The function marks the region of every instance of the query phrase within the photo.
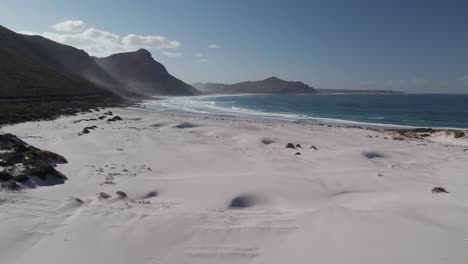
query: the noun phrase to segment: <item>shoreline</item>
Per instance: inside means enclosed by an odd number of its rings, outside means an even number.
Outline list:
[[[349,119],[343,119],[331,117],[322,117],[304,116],[301,114],[257,111],[246,108],[236,107],[229,108],[215,105],[216,101],[210,102],[201,100],[197,102],[196,98],[215,97],[224,97],[229,96],[238,97],[249,96],[254,94],[239,94],[229,95],[224,94],[220,95],[209,95],[195,96],[196,103],[192,103],[191,97],[182,97],[184,100],[178,102],[176,97],[172,103],[171,97],[165,98],[158,98],[155,106],[150,105],[152,100],[147,100],[140,102],[140,105],[156,111],[163,112],[184,114],[205,115],[223,117],[246,118],[260,120],[287,121],[297,123],[309,123],[330,125],[337,126],[357,126],[384,129],[405,129],[428,128],[439,130],[458,130],[468,132],[468,127],[434,126],[408,124],[380,123],[375,120],[383,118],[370,119],[365,121],[357,121]],[[169,105],[157,105],[162,102],[167,101]],[[164,110],[169,107],[172,110]],[[185,111],[184,108],[190,109]]]
[[[375,129],[385,131],[410,130],[425,129],[432,129],[437,132],[457,131],[468,132],[468,128],[439,127],[430,127],[410,126],[391,124],[369,123],[347,120],[324,118],[315,118],[317,121],[302,121],[284,120],[271,118],[249,117],[219,114],[192,113],[188,112],[184,113],[180,112],[159,110],[144,106],[144,102],[139,102],[135,108],[147,109],[150,111],[162,114],[170,114],[186,116],[204,117],[205,116],[209,117],[231,119],[236,120],[264,121],[277,122],[281,123],[283,122],[288,123],[310,125],[326,126],[350,128]],[[326,121],[324,122],[320,122],[321,119]],[[325,120],[331,120],[328,122]]]

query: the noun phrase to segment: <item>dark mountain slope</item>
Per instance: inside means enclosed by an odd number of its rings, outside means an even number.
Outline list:
[[[125,93],[125,90],[118,81],[114,79],[99,66],[85,51],[55,42],[40,36],[23,36],[26,38],[33,44],[36,50],[43,58],[47,60],[56,67],[64,69],[107,89],[120,94]]]
[[[160,63],[156,61],[152,58],[151,53],[143,49],[133,52],[115,54],[105,58],[95,58],[95,62],[114,78],[119,80],[129,91],[136,93],[148,95],[193,95],[201,93],[198,90],[169,74],[165,67]]]
[[[69,97],[92,96],[101,96],[110,95],[109,92],[61,66],[52,58],[46,54],[29,38],[23,35],[18,34],[0,26],[0,98],[29,98],[52,97]]]
[[[117,95],[125,97],[152,95],[188,95],[199,94],[199,91],[169,74],[163,65],[153,60],[150,53],[145,50],[113,55],[109,57],[100,59],[89,56],[85,51],[69,46],[60,44],[40,36],[21,35],[0,26],[0,98],[24,98],[55,97],[75,97],[105,95]]]

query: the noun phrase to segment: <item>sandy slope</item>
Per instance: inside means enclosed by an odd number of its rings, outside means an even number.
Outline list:
[[[465,263],[468,257],[468,154],[462,146],[417,141],[405,142],[391,140],[391,136],[380,132],[361,129],[186,116],[157,113],[142,109],[110,109],[125,120],[111,123],[99,120],[73,124],[78,119],[96,117],[102,113],[94,113],[45,122],[31,122],[2,128],[1,132],[11,132],[34,146],[64,155],[70,162],[57,168],[70,178],[65,184],[51,187],[43,187],[18,193],[0,193],[0,263],[78,263],[149,263],[393,263]],[[251,207],[240,209],[228,209],[230,202],[235,197],[245,198]],[[78,136],[78,131],[91,124],[99,127],[89,134]],[[444,186],[450,194],[433,194],[429,191],[436,186]],[[283,148],[287,142],[300,143],[304,149],[294,150]],[[103,191],[113,195],[109,200],[99,200],[95,194]],[[126,192],[129,199],[118,199],[114,193],[119,190]],[[81,198],[82,204],[72,197]],[[116,184],[103,184],[107,180]],[[309,149],[313,144],[318,150]],[[294,155],[298,150],[303,155]]]

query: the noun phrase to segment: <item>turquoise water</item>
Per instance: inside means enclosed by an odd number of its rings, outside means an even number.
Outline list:
[[[292,121],[297,122],[307,122],[390,127],[396,126],[407,127],[423,127],[468,129],[468,95],[412,94],[384,95],[370,94],[336,94],[332,95],[243,95],[176,97],[160,100],[144,102],[145,107],[161,111],[210,115],[234,116],[241,117]]]

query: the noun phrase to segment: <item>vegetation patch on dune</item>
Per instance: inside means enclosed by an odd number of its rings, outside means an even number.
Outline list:
[[[37,120],[51,120],[57,118],[62,115],[74,115],[80,112],[88,112],[97,107],[112,107],[128,105],[129,103],[122,99],[113,97],[111,98],[97,97],[93,98],[48,98],[32,100],[14,100],[2,101],[0,104],[0,125],[11,124]]]
[[[457,130],[448,130],[450,131],[446,131],[446,134],[450,135],[454,135],[452,136],[457,139],[457,138],[461,138],[465,137],[466,134],[464,132]]]
[[[416,128],[414,129],[395,129],[389,130],[399,135],[393,137],[394,140],[405,141],[403,140],[412,139],[423,139],[431,136],[437,133],[438,132],[444,132],[446,136],[450,136],[456,139],[465,137],[466,133],[462,131],[458,130],[446,130],[442,129],[422,128]]]
[[[0,177],[1,189],[17,190],[24,186],[34,187],[42,185],[52,185],[62,183],[67,180],[66,176],[55,169],[55,164],[67,163],[67,160],[61,155],[48,151],[39,149],[29,145],[12,134],[0,134]]]
[[[417,128],[413,129],[397,129],[392,131],[400,135],[400,137],[397,136],[393,139],[397,140],[401,140],[399,141],[405,140],[405,138],[414,139],[421,139],[427,137],[438,131],[431,128]]]

